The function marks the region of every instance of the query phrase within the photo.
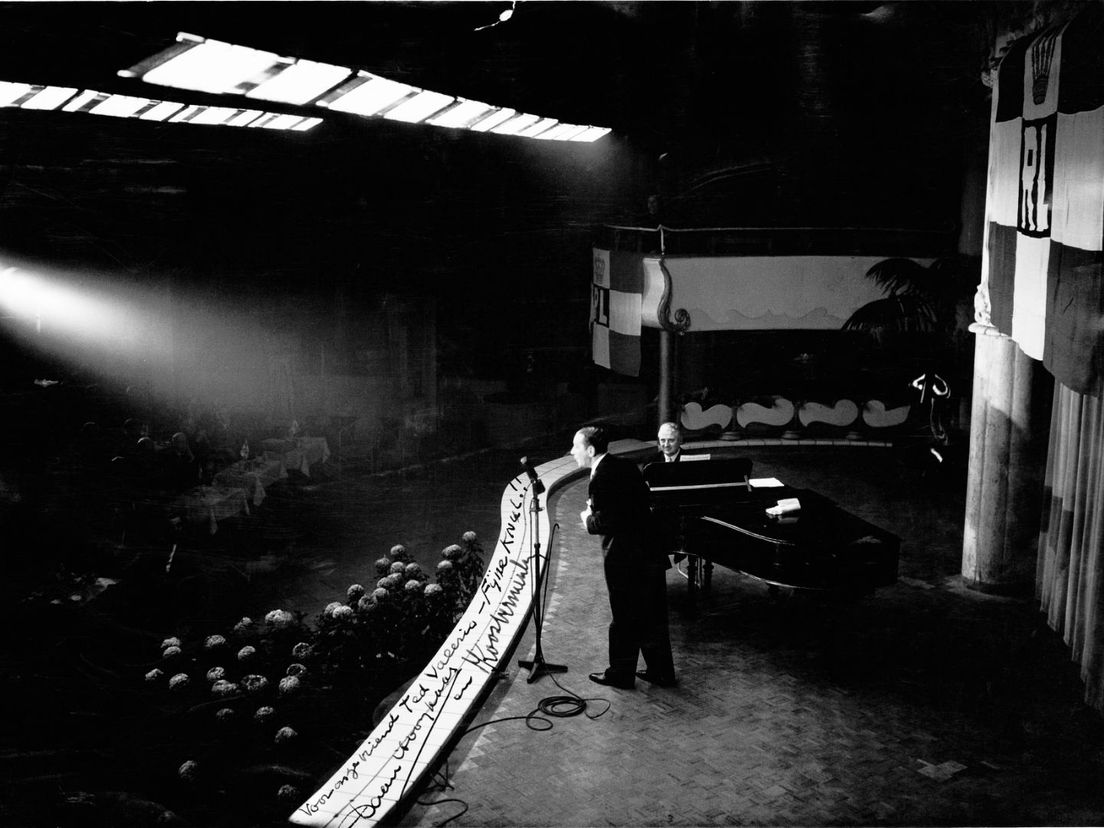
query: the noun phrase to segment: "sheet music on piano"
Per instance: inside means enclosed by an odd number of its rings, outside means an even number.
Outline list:
[[[748,480],[748,484],[750,488],[754,489],[783,487],[784,485],[781,481],[773,477],[769,477],[765,478],[753,478]]]

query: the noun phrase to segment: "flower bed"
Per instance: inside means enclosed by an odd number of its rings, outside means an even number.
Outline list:
[[[247,826],[265,824],[286,814],[351,746],[371,728],[371,712],[376,703],[420,668],[454,626],[480,583],[484,566],[483,550],[475,533],[466,532],[460,543],[447,546],[431,576],[398,544],[375,563],[372,578],[349,586],[344,596],[326,605],[314,620],[276,608],[260,619],[243,618],[227,630],[212,631],[192,641],[173,636],[162,641],[157,664],[138,677],[149,701],[163,712],[162,726],[155,735],[161,777],[157,799],[194,824]]]

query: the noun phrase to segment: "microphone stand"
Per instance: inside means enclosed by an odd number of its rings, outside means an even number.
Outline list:
[[[534,659],[519,659],[518,665],[530,672],[526,683],[533,683],[543,675],[567,672],[567,665],[548,664],[544,658],[542,647],[543,610],[541,604],[541,554],[539,514],[542,510],[539,504],[539,495],[546,490],[543,483],[530,471],[532,496],[530,508],[532,530],[531,558],[534,562],[531,583],[531,590],[535,636]]]

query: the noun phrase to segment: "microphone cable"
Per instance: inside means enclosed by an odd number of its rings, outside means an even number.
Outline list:
[[[583,697],[560,684],[552,674],[548,674],[556,686],[564,691],[565,695],[549,696],[540,700],[535,708],[523,716],[512,716],[493,719],[467,728],[455,738],[457,742],[469,734],[486,726],[511,721],[524,721],[528,729],[544,733],[555,727],[552,718],[570,718],[584,713],[589,720],[594,720],[606,714],[612,707],[611,702],[603,697]],[[461,810],[444,820],[433,824],[437,828],[442,828],[465,814],[469,809],[469,804],[463,799],[453,796],[430,801],[417,798],[414,802],[424,807],[454,803],[461,805]],[[452,783],[448,756],[442,769],[435,771],[432,783],[428,785],[422,795],[455,790]],[[593,715],[586,713],[587,702],[602,701],[606,707],[600,712]]]

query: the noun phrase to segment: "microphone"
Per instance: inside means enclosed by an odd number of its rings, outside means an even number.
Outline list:
[[[532,490],[534,494],[540,494],[545,491],[545,487],[543,483],[540,479],[532,463],[526,455],[519,460],[525,470],[530,481]]]

